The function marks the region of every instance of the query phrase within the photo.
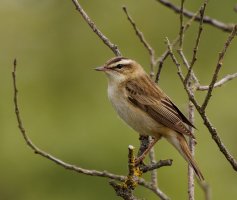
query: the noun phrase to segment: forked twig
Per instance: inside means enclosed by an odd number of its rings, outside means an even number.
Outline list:
[[[188,71],[191,67],[186,57],[183,52],[184,51],[180,49],[176,50],[178,51],[178,53],[182,60],[184,65],[187,69]],[[190,75],[192,78],[192,79],[195,83],[195,85],[200,85],[199,81],[195,74],[193,70],[190,70]],[[189,82],[190,81],[186,82],[186,77],[184,80],[185,85],[186,83],[186,86]]]
[[[229,81],[230,81],[235,78],[237,77],[237,73],[232,74],[228,75],[227,75],[220,80],[214,84],[214,88],[223,86],[223,85]],[[195,88],[200,91],[204,91],[209,89],[209,86],[208,85],[204,86],[200,85]]]

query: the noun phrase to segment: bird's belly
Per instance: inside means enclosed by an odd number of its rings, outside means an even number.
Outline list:
[[[113,97],[109,96],[110,101],[120,117],[131,127],[140,134],[142,135],[146,135],[159,136],[165,127],[154,120],[150,117],[143,111],[129,103],[125,98],[119,97],[115,99]]]

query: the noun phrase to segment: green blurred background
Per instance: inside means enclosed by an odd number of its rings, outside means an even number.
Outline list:
[[[52,200],[79,199],[87,200],[98,199],[119,199],[108,183],[107,179],[87,176],[68,171],[49,161],[33,153],[26,145],[18,129],[12,101],[13,93],[11,74],[13,59],[17,57],[18,63],[17,79],[19,91],[19,104],[24,125],[30,137],[39,147],[65,161],[85,168],[111,171],[118,174],[127,174],[127,148],[130,143],[138,148],[138,135],[118,119],[107,98],[107,80],[103,74],[95,72],[93,68],[104,63],[108,59],[113,56],[112,52],[105,46],[89,28],[75,9],[71,1],[47,0],[0,0],[0,22],[1,26],[0,39],[0,159],[0,200],[37,200],[48,199]],[[135,59],[149,70],[149,58],[146,51],[135,35],[122,10],[122,5],[126,5],[134,19],[156,51],[157,55],[161,55],[165,48],[164,40],[166,36],[171,39],[175,38],[179,31],[179,17],[172,11],[160,5],[154,0],[128,0],[102,0],[98,1],[80,0],[81,4],[104,34],[117,44],[124,55]],[[198,115],[196,115],[197,139],[196,158],[212,190],[213,199],[217,200],[237,198],[237,180],[236,173],[220,152]],[[237,86],[237,79],[220,88],[216,89],[208,107],[207,113],[219,132],[222,139],[235,158],[237,158],[237,150],[236,146],[237,136],[236,110]],[[173,199],[187,199],[187,165],[178,153],[163,139],[156,147],[156,159],[163,159],[170,158],[174,159],[173,166],[163,168],[158,171],[159,186],[165,193]],[[228,34],[209,26],[205,24],[195,69],[197,74],[203,84],[208,84],[217,61],[218,53],[222,48]],[[167,59],[160,81],[160,85],[186,115],[187,112],[187,97],[178,78],[175,67],[171,61]],[[225,2],[218,0],[209,2],[206,14],[226,22],[236,22],[237,13],[232,10],[236,2],[232,0]],[[220,76],[236,72],[236,55],[237,41],[235,41],[228,50]],[[187,57],[191,58],[198,26],[196,22],[186,34],[184,46]],[[136,191],[137,196],[149,199],[156,199],[152,192],[139,187]],[[200,5],[201,1],[188,1],[184,6],[195,12]],[[203,194],[200,188],[196,187],[196,199],[203,199]],[[203,99],[204,95],[197,93],[199,100]],[[179,4],[177,0],[173,2]],[[149,174],[144,177],[149,178]]]

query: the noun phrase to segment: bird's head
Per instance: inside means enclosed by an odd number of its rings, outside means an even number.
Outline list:
[[[108,77],[110,81],[121,82],[131,79],[140,75],[142,75],[145,73],[142,67],[135,61],[131,59],[123,57],[114,57],[106,62],[103,66],[99,67],[98,67],[94,70],[105,72]]]

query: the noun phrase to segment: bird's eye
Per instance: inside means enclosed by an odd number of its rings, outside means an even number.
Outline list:
[[[122,64],[118,64],[116,67],[116,68],[120,69],[124,66]]]

